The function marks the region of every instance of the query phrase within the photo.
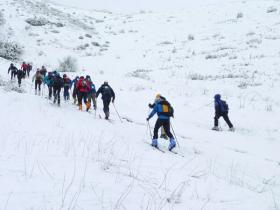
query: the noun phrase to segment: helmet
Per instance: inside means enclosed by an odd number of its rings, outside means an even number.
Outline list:
[[[108,81],[106,79],[104,82],[105,85],[108,85]]]
[[[63,74],[64,79],[66,77],[68,76],[65,74]]]
[[[12,64],[11,62],[10,66],[14,66],[13,62]]]
[[[81,76],[80,79],[84,79],[84,76]]]
[[[90,79],[90,76],[88,75],[86,75],[86,79]]]

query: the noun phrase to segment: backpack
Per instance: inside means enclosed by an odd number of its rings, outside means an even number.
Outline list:
[[[36,74],[36,80],[42,80],[42,75],[40,74]]]
[[[61,88],[63,85],[63,81],[61,77],[55,76],[53,79],[53,86],[57,88]]]
[[[87,87],[87,81],[84,79],[82,82],[82,86],[85,87]]]
[[[227,101],[222,101],[221,99],[221,104],[223,107],[225,112],[228,112],[229,111],[229,107],[227,103],[225,102]]]
[[[162,112],[160,112],[160,114],[166,116],[170,117],[174,117],[174,110],[170,103],[167,101],[165,100],[158,103],[162,106]]]
[[[111,96],[111,91],[110,87],[106,85],[106,86],[103,87],[102,95],[105,95],[108,96],[106,95]]]

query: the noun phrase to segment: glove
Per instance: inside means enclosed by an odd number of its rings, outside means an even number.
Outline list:
[[[150,109],[151,107],[151,109],[154,108],[154,104],[149,103],[148,105]]]
[[[146,118],[146,121],[149,121],[149,118]]]
[[[113,98],[112,103],[114,103],[115,98],[114,100]]]

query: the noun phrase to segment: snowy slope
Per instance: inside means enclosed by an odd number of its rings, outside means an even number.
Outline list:
[[[102,104],[99,100],[97,115],[80,112],[70,103],[63,103],[60,108],[54,106],[42,96],[35,96],[30,78],[25,80],[21,89],[16,89],[16,82],[10,83],[6,70],[11,62],[0,58],[1,69],[0,80],[1,107],[0,112],[0,176],[0,208],[5,209],[189,209],[279,209],[280,199],[279,110],[280,96],[276,92],[279,88],[279,48],[280,44],[279,23],[279,6],[276,1],[212,1],[192,3],[188,8],[180,0],[174,8],[167,3],[155,9],[156,1],[151,5],[144,1],[142,6],[117,7],[111,2],[107,8],[90,1],[54,1],[3,0],[0,5],[6,21],[0,31],[3,38],[16,41],[25,47],[23,60],[32,61],[35,68],[45,64],[50,71],[56,69],[58,61],[69,55],[78,58],[80,72],[76,75],[90,74],[98,86],[108,79],[117,94],[116,107],[123,118],[122,124],[111,106],[112,123],[98,118],[102,114]],[[185,157],[167,152],[162,153],[149,147],[150,138],[145,119],[148,113],[147,105],[159,91],[175,106],[175,119],[171,121],[181,147],[175,149]],[[210,131],[213,123],[213,94],[220,92],[230,105],[230,117],[236,128],[236,133],[228,132],[225,123],[220,119],[223,132]],[[51,22],[43,26],[31,26],[24,20],[35,17],[46,18]],[[160,139],[161,146],[166,150],[168,142]],[[57,23],[62,23],[64,27],[58,27]]]

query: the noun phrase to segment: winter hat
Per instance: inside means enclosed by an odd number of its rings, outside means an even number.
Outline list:
[[[161,94],[157,93],[159,94],[156,94],[156,99],[160,99],[161,98]]]
[[[221,99],[221,95],[220,94],[216,94],[214,97],[215,101],[219,101]]]

